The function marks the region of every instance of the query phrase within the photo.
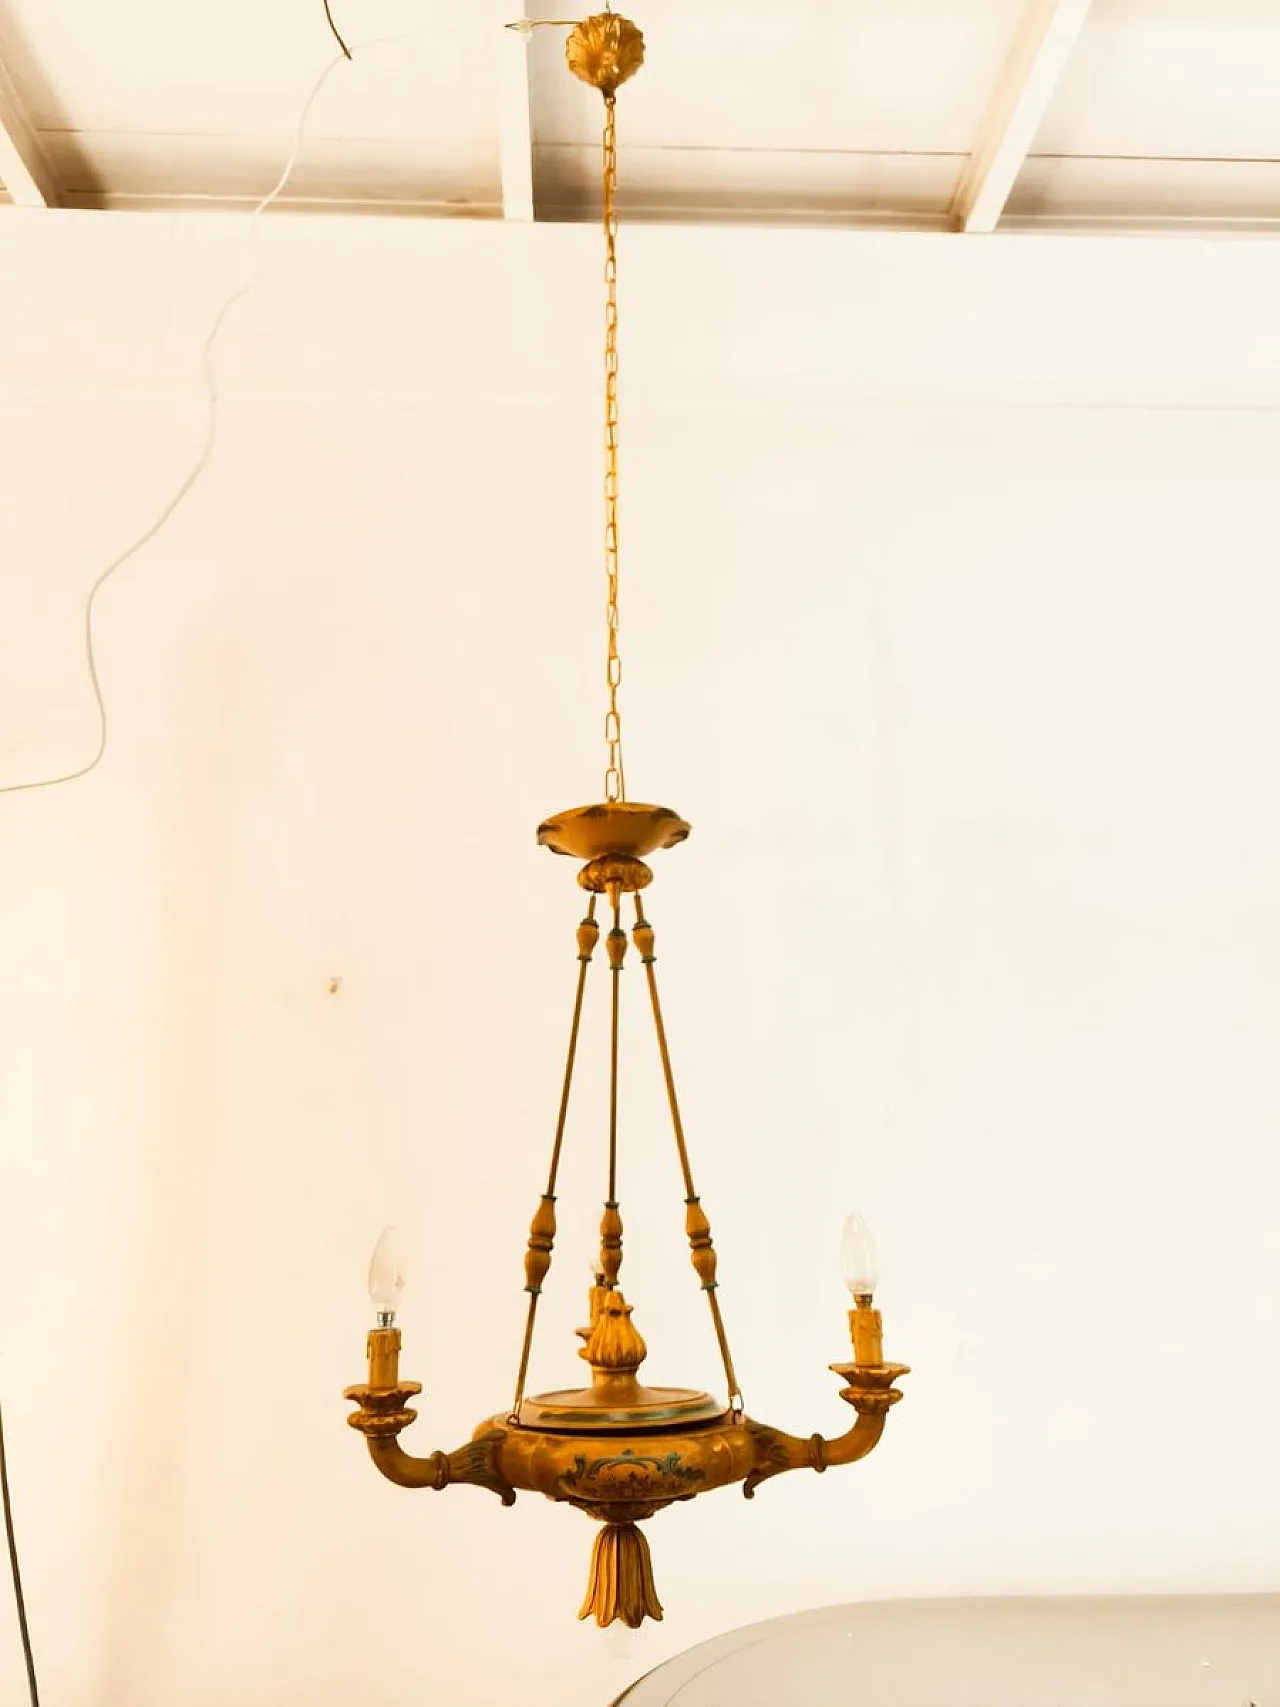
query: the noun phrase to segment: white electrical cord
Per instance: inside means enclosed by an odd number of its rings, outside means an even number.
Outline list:
[[[109,718],[99,675],[93,619],[98,595],[116,572],[157,536],[186,499],[206,470],[215,447],[219,396],[213,358],[214,347],[231,310],[255,288],[259,275],[255,220],[282,195],[296,167],[301,151],[305,129],[313,106],[332,73],[347,60],[341,53],[328,63],[311,90],[300,115],[287,161],[274,186],[253,208],[245,220],[251,231],[251,272],[248,280],[229,295],[213,320],[200,352],[207,404],[207,421],[204,439],[194,464],[154,520],[98,575],[89,588],[84,606],[83,629],[86,663],[97,715],[98,741],[92,756],[81,767],[51,777],[0,785],[0,795],[57,786],[83,778],[98,767],[106,753],[109,735]],[[381,44],[376,41],[360,45],[365,48]]]

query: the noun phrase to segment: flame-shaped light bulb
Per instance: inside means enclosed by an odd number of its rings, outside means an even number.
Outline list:
[[[854,1212],[849,1214],[844,1224],[841,1240],[841,1264],[846,1286],[855,1299],[869,1299],[875,1292],[879,1278],[879,1265],[875,1242],[867,1225],[861,1214]]]
[[[368,1273],[368,1289],[370,1300],[376,1310],[378,1327],[386,1328],[393,1327],[406,1279],[406,1266],[397,1230],[389,1226],[381,1233],[373,1252]]]

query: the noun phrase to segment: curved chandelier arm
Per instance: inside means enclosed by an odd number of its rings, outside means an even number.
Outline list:
[[[821,1472],[829,1467],[846,1465],[856,1462],[870,1453],[879,1442],[884,1430],[886,1417],[882,1414],[878,1416],[860,1415],[854,1426],[843,1435],[831,1439],[815,1436],[819,1461],[815,1467]]]
[[[422,1392],[421,1384],[399,1378],[400,1332],[392,1324],[376,1326],[368,1335],[369,1380],[347,1388],[343,1396],[358,1407],[347,1419],[349,1425],[365,1436],[373,1462],[385,1477],[401,1487],[443,1489],[455,1482],[483,1486],[500,1496],[505,1506],[514,1503],[515,1492],[498,1468],[497,1449],[503,1437],[501,1430],[485,1427],[469,1443],[449,1454],[438,1452],[419,1458],[402,1451],[397,1436],[417,1418],[408,1401]]]
[[[819,1471],[854,1463],[868,1455],[881,1440],[889,1409],[904,1396],[892,1384],[909,1372],[907,1366],[893,1364],[876,1366],[832,1365],[833,1370],[849,1382],[840,1395],[858,1411],[856,1423],[843,1435],[829,1439],[816,1434],[804,1440],[746,1417],[743,1425],[751,1438],[756,1463],[744,1480],[744,1497],[751,1499],[760,1483],[787,1471],[807,1468]]]
[[[428,1457],[419,1458],[404,1451],[395,1438],[367,1438],[370,1456],[381,1474],[396,1485],[407,1488],[431,1488],[438,1491],[456,1483],[483,1487],[498,1495],[505,1506],[514,1505],[516,1493],[496,1469],[496,1448],[504,1436],[496,1431],[478,1437],[453,1453],[434,1452]]]
[[[419,1383],[406,1383],[384,1388],[362,1384],[346,1389],[344,1396],[359,1406],[347,1419],[350,1425],[365,1436],[370,1456],[381,1474],[396,1485],[412,1489],[429,1488],[439,1491],[456,1483],[485,1487],[499,1496],[505,1506],[515,1503],[515,1491],[498,1470],[497,1450],[503,1438],[502,1430],[487,1429],[450,1454],[437,1451],[421,1458],[408,1453],[399,1445],[398,1434],[416,1419],[416,1413],[404,1402],[422,1391]]]

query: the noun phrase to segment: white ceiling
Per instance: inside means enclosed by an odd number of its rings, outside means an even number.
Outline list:
[[[1280,6],[1270,0],[858,0],[633,0],[650,59],[620,100],[623,205],[633,216],[713,222],[1005,226],[1268,228],[1280,219]],[[235,206],[263,195],[280,172],[307,94],[336,49],[318,0],[0,0],[1,181],[14,201],[164,208],[205,200]],[[332,0],[355,57],[332,75],[315,104],[286,202],[439,216],[585,218],[598,209],[599,101],[564,69],[562,28],[537,30],[529,47],[501,24],[523,13],[519,0]]]

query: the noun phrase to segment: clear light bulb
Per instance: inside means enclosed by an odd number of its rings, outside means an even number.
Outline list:
[[[384,1229],[373,1251],[368,1274],[368,1293],[377,1313],[379,1327],[393,1326],[406,1278],[406,1266],[396,1228],[389,1226]]]
[[[844,1224],[841,1240],[841,1263],[846,1286],[855,1297],[868,1297],[874,1294],[879,1280],[879,1266],[875,1242],[861,1214],[854,1212],[849,1214]]]
[[[599,1253],[594,1251],[588,1255],[588,1270],[593,1288],[601,1285],[603,1280],[603,1271],[601,1265]]]
[[[640,1631],[625,1624],[620,1618],[606,1626],[602,1634],[605,1652],[613,1662],[630,1666],[635,1663],[640,1646]]]

